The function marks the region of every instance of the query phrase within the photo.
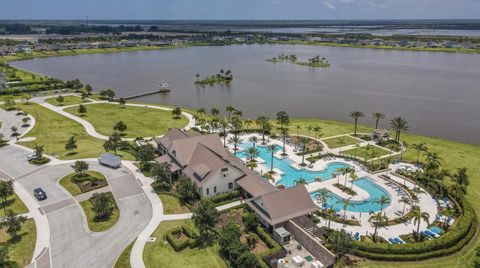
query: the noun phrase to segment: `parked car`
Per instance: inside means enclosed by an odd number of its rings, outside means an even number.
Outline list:
[[[40,201],[47,199],[47,196],[45,191],[41,188],[37,188],[33,190],[34,194],[35,197]]]
[[[39,157],[35,154],[32,154],[27,156],[27,161],[30,161],[38,158]]]
[[[98,159],[99,163],[102,165],[108,166],[114,168],[119,168],[121,165],[121,158],[118,156],[113,154],[107,153],[103,153]]]

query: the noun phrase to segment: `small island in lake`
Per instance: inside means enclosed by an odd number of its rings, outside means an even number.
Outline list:
[[[328,61],[325,57],[320,58],[320,56],[318,55],[314,57],[309,59],[308,62],[302,62],[304,61],[296,62],[295,62],[296,64],[304,66],[313,67],[330,67],[330,63]]]
[[[220,69],[219,73],[215,74],[217,75],[212,75],[200,80],[200,74],[197,73],[196,76],[197,81],[195,81],[196,86],[197,85],[211,85],[219,83],[228,83],[232,81],[233,80],[233,76],[231,71],[229,70],[225,71],[222,69]]]
[[[266,59],[266,61],[271,62],[286,62],[286,61],[290,62],[294,62],[298,59],[297,58],[295,54],[285,55],[283,52],[281,55],[280,53],[277,57],[269,58],[271,59]]]
[[[275,63],[278,62],[292,62],[299,65],[311,67],[330,67],[330,63],[327,61],[325,57],[321,57],[318,55],[312,58],[308,59],[308,61],[297,61],[297,55],[293,54],[288,55],[283,53],[275,57],[271,58],[266,60],[266,61]]]

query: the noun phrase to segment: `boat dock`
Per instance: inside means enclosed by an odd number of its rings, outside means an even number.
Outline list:
[[[151,95],[159,93],[166,93],[170,92],[169,85],[167,84],[162,84],[158,87],[160,88],[153,91],[146,92],[133,95],[125,97],[123,98],[126,100],[132,99],[145,96]]]

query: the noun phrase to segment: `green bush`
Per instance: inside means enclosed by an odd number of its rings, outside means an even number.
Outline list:
[[[191,227],[189,226],[181,226],[167,231],[166,235],[166,239],[174,249],[177,252],[182,250],[188,247],[191,248],[195,248],[195,247],[199,246],[200,242],[198,233]],[[180,234],[184,234],[188,239],[179,240],[175,236]]]
[[[177,234],[182,233],[182,227],[178,227],[168,231],[166,234],[166,238],[167,240],[174,249],[176,252],[181,251],[186,248],[189,247],[190,241],[190,239],[180,240],[179,240],[174,236]]]
[[[226,201],[231,201],[238,200],[240,197],[240,191],[238,190],[233,190],[228,192],[220,194],[210,197],[213,203],[218,204],[218,203],[222,203]]]
[[[262,227],[258,226],[256,230],[256,233],[262,241],[266,244],[269,249],[269,250],[260,254],[262,257],[271,255],[281,250],[282,249],[281,247]]]
[[[354,253],[359,256],[377,260],[400,261],[420,260],[452,254],[460,250],[463,246],[467,244],[474,235],[476,231],[478,223],[477,215],[468,201],[462,200],[464,215],[459,217],[451,228],[451,230],[441,237],[426,241],[417,243],[401,244],[375,244],[371,243],[355,242],[355,248]]]

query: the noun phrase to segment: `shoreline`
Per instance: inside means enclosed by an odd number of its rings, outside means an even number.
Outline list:
[[[219,46],[242,45],[257,45],[274,44],[297,45],[319,46],[334,47],[359,48],[391,50],[406,51],[429,52],[457,53],[468,54],[480,54],[480,49],[445,48],[429,48],[407,47],[386,46],[366,45],[363,46],[350,44],[307,41],[299,41],[296,40],[292,41],[259,42],[252,43],[254,42],[225,42],[221,43],[217,42],[195,42],[178,45],[156,46],[142,46],[134,47],[112,48],[79,49],[71,50],[63,50],[51,52],[40,52],[36,51],[29,53],[25,53],[16,55],[0,56],[0,61],[6,62],[26,60],[41,58],[82,55],[89,54],[103,54],[138,51],[144,51],[181,48],[204,46]]]

